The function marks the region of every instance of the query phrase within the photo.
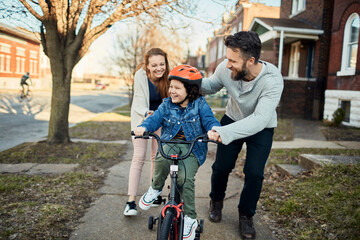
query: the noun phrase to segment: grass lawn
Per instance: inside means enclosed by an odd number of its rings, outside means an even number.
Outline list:
[[[121,161],[121,157],[124,153],[124,146],[120,144],[96,143],[84,143],[78,142],[65,145],[48,145],[45,141],[36,143],[25,143],[0,153],[0,163],[77,163],[81,165],[73,172],[61,175],[35,176],[20,174],[0,174],[0,239],[69,239],[71,232],[79,223],[79,219],[84,215],[87,208],[100,196],[97,191],[103,184],[108,168]],[[128,116],[115,113],[102,113],[89,121],[77,125],[69,130],[72,138],[86,138],[104,140],[130,140],[130,120]]]
[[[292,178],[283,179],[264,184],[262,195],[260,203],[265,211],[274,219],[282,233],[283,238],[290,239],[357,239],[360,235],[360,164],[355,165],[335,165],[329,166]]]
[[[130,132],[130,117],[120,113],[116,112],[112,112],[110,113],[103,113],[99,114],[95,117],[89,121],[78,124],[70,129],[69,132],[71,138],[89,139],[93,139],[109,141],[122,139],[129,140],[131,139]]]
[[[354,165],[339,165],[329,166],[313,171],[309,171],[295,177],[286,177],[281,175],[275,170],[274,165],[280,163],[296,164],[299,159],[301,154],[307,153],[325,155],[337,155],[360,156],[360,150],[348,149],[272,149],[264,174],[265,176],[263,188],[258,206],[258,210],[259,214],[266,214],[272,220],[268,223],[281,239],[358,239],[360,232],[360,164]],[[245,157],[245,151],[242,151],[238,161],[234,170],[237,176],[244,178],[242,171]]]
[[[77,226],[78,222],[92,202],[100,196],[97,191],[102,185],[108,168],[119,162],[123,153],[123,146],[116,144],[90,143],[73,143],[66,145],[49,145],[44,142],[26,143],[4,151],[0,153],[0,163],[77,163],[81,165],[73,172],[61,175],[35,176],[20,174],[0,174],[0,239],[68,239],[72,230]]]

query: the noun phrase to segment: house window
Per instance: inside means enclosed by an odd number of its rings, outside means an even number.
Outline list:
[[[0,54],[0,72],[10,72],[10,64],[11,56],[9,55]]]
[[[24,73],[25,69],[25,58],[19,57],[17,57],[16,60],[16,73]]]
[[[22,61],[20,60],[23,58],[19,57],[16,57],[16,73],[21,73],[21,68],[22,70],[21,65]]]
[[[38,74],[38,61],[36,60],[34,60],[34,72],[33,70],[34,74]]]
[[[15,49],[17,50],[16,54],[19,56],[21,56],[25,57],[25,52],[26,50],[24,48],[18,47]]]
[[[0,54],[0,72],[4,72],[5,70],[5,55],[4,54]]]
[[[289,77],[298,77],[298,73],[300,56],[300,42],[296,42],[291,45],[290,61],[289,66]]]
[[[348,101],[341,101],[341,108],[344,112],[345,113],[344,120],[342,121],[346,122],[350,122],[350,103],[352,102]]]
[[[33,73],[34,73],[34,60],[30,59],[30,72]]]
[[[21,72],[24,73],[25,71],[25,58],[21,58]]]
[[[294,15],[304,10],[305,10],[306,0],[292,0],[292,15]]]
[[[7,44],[3,43],[0,43],[0,52],[9,53],[11,53],[11,46]]]
[[[37,64],[38,62],[36,60],[30,59],[30,71],[32,74],[36,74],[38,73],[37,70]]]
[[[10,62],[11,58],[8,54],[6,57],[6,61],[5,70],[6,72],[10,72]]]
[[[358,14],[357,13],[353,13],[348,19],[345,25],[344,32],[343,44],[342,53],[341,67],[341,71],[336,73],[338,76],[349,75],[355,75],[355,70],[358,48],[358,43],[360,23],[360,19]]]
[[[37,51],[30,50],[30,58],[37,59],[38,57]]]

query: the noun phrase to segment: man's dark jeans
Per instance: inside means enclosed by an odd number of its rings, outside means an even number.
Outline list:
[[[264,178],[264,168],[268,158],[271,148],[273,139],[274,129],[272,128],[266,128],[254,135],[241,139],[236,140],[227,145],[219,144],[217,148],[215,163],[212,165],[211,190],[210,196],[213,201],[219,201],[224,199],[229,175],[234,167],[243,144],[246,143],[247,150],[244,168],[245,180],[238,207],[240,212],[248,216],[253,216],[255,213],[257,203],[259,199],[262,187],[262,183]],[[227,116],[225,114],[220,122],[222,126],[235,122]]]

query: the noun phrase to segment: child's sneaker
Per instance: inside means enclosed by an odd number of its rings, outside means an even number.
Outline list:
[[[127,202],[125,207],[123,215],[124,214],[126,216],[133,216],[137,215],[137,210],[135,201],[130,201],[132,202]]]
[[[152,207],[157,207],[161,205],[163,201],[162,196],[158,196],[156,200],[155,200],[151,206]]]
[[[187,216],[185,216],[184,219],[184,226],[183,235],[183,239],[190,240],[191,240],[195,239],[196,233],[196,229],[198,225],[198,223],[196,219],[193,219]]]
[[[139,202],[139,207],[144,210],[148,210],[161,193],[163,191],[157,190],[155,190],[150,186],[149,190],[142,196]]]

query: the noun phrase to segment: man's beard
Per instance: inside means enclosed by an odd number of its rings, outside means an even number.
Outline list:
[[[248,73],[248,70],[244,67],[240,70],[242,71],[239,71],[235,69],[235,72],[233,71],[232,70],[231,77],[234,81],[238,81],[243,79]]]

